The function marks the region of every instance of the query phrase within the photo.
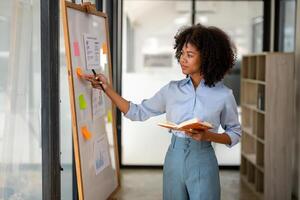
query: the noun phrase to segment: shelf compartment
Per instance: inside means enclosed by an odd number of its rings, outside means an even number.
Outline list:
[[[263,111],[265,110],[265,85],[258,85],[257,90],[257,109]]]
[[[248,62],[248,78],[251,79],[255,80],[256,78],[256,57],[254,56],[252,56],[247,59],[249,59]]]
[[[264,173],[260,172],[262,171],[256,170],[256,175],[255,182],[256,180],[255,187],[256,191],[260,193],[263,193],[264,191]]]
[[[256,136],[252,134],[252,130],[249,128],[244,128],[243,126],[242,130],[242,134],[246,134],[254,138],[254,139],[258,139],[257,138]]]
[[[241,166],[240,171],[242,175],[246,175],[247,173],[247,160],[245,156],[241,155]]]
[[[257,131],[256,129],[257,136],[258,138],[264,140],[265,136],[265,115],[260,113],[257,113]]]
[[[259,141],[256,141],[256,163],[259,167],[263,168],[264,166],[264,144]]]
[[[244,104],[251,105],[255,106],[255,109],[257,106],[257,94],[258,84],[256,83],[242,81],[242,101]]]
[[[249,163],[250,162],[254,165],[256,165],[256,154],[254,153],[242,153],[242,154],[246,159]]]
[[[255,172],[255,167],[252,163],[248,162],[247,165],[247,179],[249,182],[254,184],[255,182],[255,177],[256,179]]]
[[[265,111],[264,111],[257,109],[256,105],[254,105],[242,103],[241,105],[244,107],[248,108],[256,112],[263,114],[265,114]]]
[[[247,134],[243,134],[242,137],[241,141],[242,143],[242,153],[247,154],[254,154],[254,156],[256,152],[255,149],[255,141],[254,137],[251,137],[251,136]]]
[[[265,74],[266,68],[266,62],[265,55],[260,55],[262,56],[257,56],[256,63],[256,79],[261,81],[265,81],[266,72]]]
[[[252,125],[252,131],[253,135],[255,135],[256,137],[257,133],[257,123],[258,113],[257,112],[253,112],[252,117],[252,123],[251,121]]]
[[[247,181],[247,176],[243,176],[245,175],[241,176],[242,183],[246,185],[252,192],[256,194],[258,200],[263,200],[264,198],[264,194],[260,192],[257,191],[254,183],[251,183]]]
[[[252,126],[251,122],[252,114],[252,110],[250,110],[250,109],[246,107],[242,107],[242,125],[245,129],[248,128],[246,129],[251,129],[251,124]]]
[[[258,120],[258,116],[263,115],[253,110],[249,108],[251,107],[246,106],[242,106],[242,128],[244,131],[248,133],[256,136],[257,135],[258,123],[257,125]]]
[[[248,57],[244,57],[242,63],[242,77],[244,78],[248,78],[248,74],[249,62],[248,64],[249,58]]]

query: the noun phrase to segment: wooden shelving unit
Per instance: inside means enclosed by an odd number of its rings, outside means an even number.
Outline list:
[[[287,53],[263,53],[259,54],[244,55],[242,62],[241,85],[242,126],[242,134],[241,143],[242,147],[241,162],[241,178],[244,183],[257,194],[260,199],[290,199],[291,195],[290,184],[291,186],[291,166],[289,134],[293,131],[293,124],[291,120],[293,117],[293,79],[294,59],[293,54]]]

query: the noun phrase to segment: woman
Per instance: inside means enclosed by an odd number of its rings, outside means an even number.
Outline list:
[[[193,26],[187,27],[181,30],[176,34],[175,39],[176,58],[178,59],[183,73],[188,77],[178,81],[172,81],[160,89],[152,98],[145,100],[140,104],[135,104],[124,99],[116,93],[108,83],[106,77],[100,73],[96,79],[92,76],[86,76],[86,79],[92,82],[93,87],[101,89],[99,79],[102,83],[102,88],[109,97],[125,115],[128,119],[139,121],[143,121],[151,117],[166,113],[167,120],[178,124],[182,122],[196,117],[204,121],[212,123],[214,128],[206,131],[200,131],[192,130],[188,132],[172,131],[173,135],[165,159],[163,174],[163,200],[183,200],[187,199],[216,200],[220,199],[220,186],[218,165],[214,150],[211,145],[211,142],[221,143],[231,147],[238,143],[241,133],[240,124],[238,120],[237,106],[232,91],[223,84],[222,80],[225,74],[233,67],[235,60],[235,49],[228,36],[221,30],[215,27],[206,27],[199,24]],[[226,132],[223,133],[217,133],[220,124]]]

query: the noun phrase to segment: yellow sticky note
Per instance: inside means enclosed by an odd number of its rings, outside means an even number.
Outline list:
[[[110,124],[112,121],[112,114],[111,110],[109,110],[107,115],[107,119]]]
[[[107,54],[107,45],[105,41],[102,45],[103,53],[103,54]]]
[[[76,68],[76,73],[78,77],[82,77],[83,75],[82,69],[79,67]]]
[[[82,93],[79,97],[79,106],[81,110],[83,110],[87,108],[87,103],[86,102],[83,94]]]
[[[91,138],[91,134],[86,126],[84,126],[81,128],[81,132],[84,138],[84,139],[89,140]]]

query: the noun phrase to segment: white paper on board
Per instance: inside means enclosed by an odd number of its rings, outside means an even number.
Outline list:
[[[108,58],[107,54],[104,54],[102,48],[100,51],[100,60],[101,70],[104,71],[105,71],[105,70],[107,66],[106,66],[108,63]]]
[[[85,52],[86,64],[86,69],[90,70],[93,69],[100,69],[100,51],[101,45],[99,39],[95,36],[89,34],[83,34]]]
[[[92,104],[93,120],[94,120],[105,115],[105,101],[104,97],[103,92],[93,88],[92,91]]]
[[[94,142],[94,163],[96,175],[97,175],[104,169],[109,166],[109,155],[107,143],[105,140],[105,136],[104,136],[97,138]]]

